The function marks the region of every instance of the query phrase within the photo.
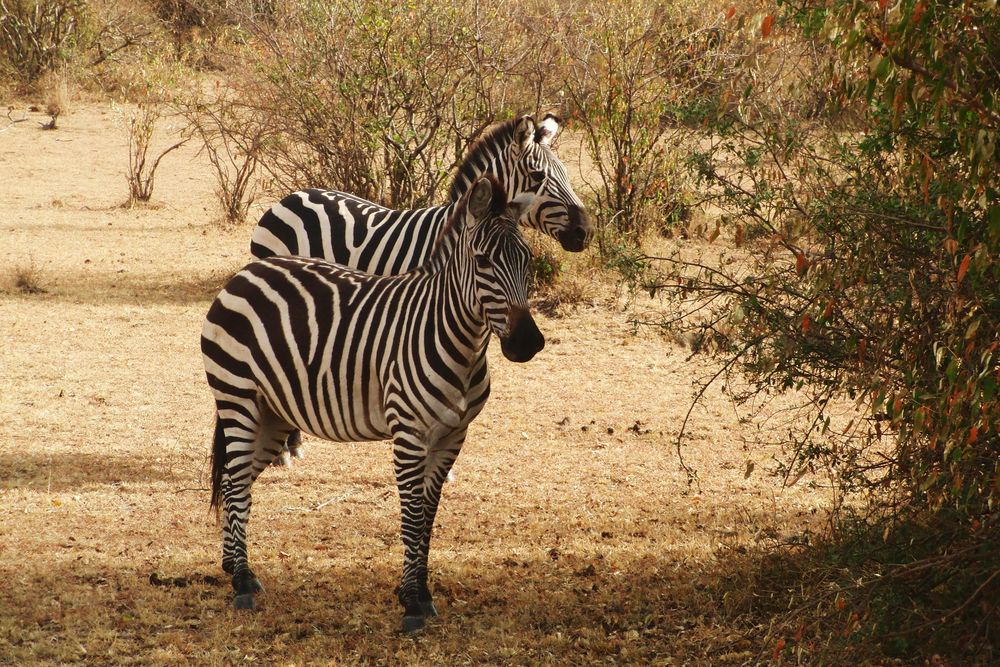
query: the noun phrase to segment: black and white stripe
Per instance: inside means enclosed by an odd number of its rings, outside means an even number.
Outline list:
[[[333,441],[392,440],[394,465],[402,512],[403,572],[398,594],[405,609],[404,630],[423,628],[427,616],[436,615],[427,583],[427,558],[432,528],[443,483],[462,446],[469,423],[480,413],[491,388],[485,352],[491,331],[499,336],[505,358],[528,362],[545,344],[527,308],[527,274],[531,255],[515,223],[532,193],[508,204],[505,190],[492,178],[480,179],[454,210],[427,263],[404,276],[378,277],[313,258],[275,257],[253,262],[232,278],[211,306],[202,333],[202,352],[218,413],[212,460],[212,504],[224,508],[223,568],[232,574],[237,608],[253,608],[255,593],[262,590],[247,561],[246,534],[253,480],[279,455],[286,437],[294,428]]]
[[[565,168],[552,149],[552,143],[561,130],[557,117],[547,114],[537,126],[531,116],[523,116],[496,126],[471,147],[457,169],[449,191],[450,204],[422,209],[393,210],[347,193],[315,189],[305,190],[288,195],[263,215],[251,236],[251,253],[258,258],[280,255],[293,255],[322,258],[376,275],[397,275],[420,266],[430,257],[435,241],[469,187],[482,175],[493,175],[506,186],[508,202],[529,191],[539,175],[544,176],[544,183],[533,204],[521,216],[520,223],[556,238],[567,251],[581,251],[587,246],[592,236],[590,218],[571,185]],[[300,433],[293,431],[278,462],[290,466],[292,456],[302,457]]]
[[[570,184],[566,170],[552,149],[552,142],[560,130],[557,118],[548,113],[539,125],[528,115],[496,126],[473,146],[457,169],[449,191],[449,204],[421,209],[393,210],[349,194],[330,190],[310,189],[288,195],[263,215],[251,236],[251,254],[259,258],[277,255],[294,255],[322,258],[378,275],[396,275],[420,266],[429,258],[436,238],[469,187],[483,175],[493,175],[506,186],[509,201],[523,194],[537,171],[544,175],[545,183],[533,206],[524,212],[520,223],[556,238],[567,251],[581,251],[589,244],[592,232],[589,216]]]

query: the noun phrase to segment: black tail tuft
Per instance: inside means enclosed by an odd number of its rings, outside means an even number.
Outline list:
[[[226,463],[226,445],[224,429],[217,415],[216,419],[213,444],[211,455],[211,475],[212,487],[210,504],[210,508],[218,511],[220,507],[220,503],[222,495],[222,478]]]

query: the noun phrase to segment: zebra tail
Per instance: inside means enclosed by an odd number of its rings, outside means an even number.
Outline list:
[[[216,415],[213,445],[211,455],[211,478],[212,484],[210,504],[210,509],[214,510],[218,512],[222,495],[222,478],[226,462],[226,446],[224,429],[218,417]]]

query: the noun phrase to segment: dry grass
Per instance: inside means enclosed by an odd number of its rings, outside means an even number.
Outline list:
[[[506,664],[590,664],[607,661],[643,664],[743,664],[764,650],[725,607],[732,554],[793,542],[819,522],[827,498],[804,479],[784,492],[767,472],[766,452],[747,453],[741,445],[746,434],[721,395],[713,392],[693,415],[685,460],[700,471],[700,486],[690,488],[673,452],[673,439],[693,392],[692,380],[709,371],[661,338],[632,335],[621,313],[581,298],[560,318],[538,317],[549,345],[530,365],[509,364],[493,351],[494,393],[456,466],[456,481],[446,486],[431,556],[432,580],[442,616],[416,641],[394,634],[402,613],[392,594],[401,566],[398,508],[387,445],[308,442],[306,460],[291,470],[268,470],[255,488],[250,555],[266,588],[257,614],[229,610],[230,589],[219,565],[220,539],[205,487],[213,405],[201,369],[198,336],[206,308],[227,275],[246,261],[249,228],[223,229],[210,224],[213,196],[209,169],[188,146],[163,166],[157,184],[161,210],[115,208],[126,194],[121,172],[128,159],[127,145],[107,108],[78,108],[58,133],[39,133],[23,124],[6,133],[5,157],[23,175],[0,192],[5,239],[0,262],[9,264],[31,251],[46,269],[46,299],[5,295],[0,313],[4,382],[0,394],[0,535],[0,578],[0,663],[181,664],[279,663]],[[758,472],[743,475],[752,457]]]
[[[44,113],[49,116],[49,120],[40,124],[43,130],[51,130],[58,129],[58,120],[60,116],[69,112],[71,95],[70,94],[69,82],[66,77],[58,73],[50,73],[42,78],[39,83],[39,87],[44,93]]]
[[[48,291],[43,285],[43,279],[40,271],[33,258],[26,263],[22,262],[14,264],[12,269],[9,270],[8,282],[12,291],[27,295],[42,294]]]

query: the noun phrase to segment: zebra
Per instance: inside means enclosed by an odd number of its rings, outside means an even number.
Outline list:
[[[520,222],[555,238],[566,251],[576,252],[585,250],[593,233],[589,215],[570,184],[566,170],[550,146],[561,130],[557,116],[548,113],[537,126],[532,116],[522,116],[497,125],[474,144],[457,167],[450,187],[448,204],[422,209],[392,210],[353,195],[337,191],[310,189],[288,195],[265,212],[252,232],[250,248],[252,256],[260,258],[276,255],[295,255],[321,258],[377,275],[394,275],[411,270],[428,260],[436,239],[462,197],[482,175],[492,174],[507,186],[507,195],[511,199],[524,192],[532,172],[543,171],[547,181],[536,199],[536,205],[528,209]]]
[[[288,195],[265,212],[251,234],[250,253],[258,259],[282,254],[321,258],[377,275],[395,275],[414,269],[427,260],[442,229],[469,188],[481,175],[492,174],[506,184],[508,199],[523,194],[532,174],[543,173],[546,180],[532,207],[527,208],[520,220],[525,226],[536,229],[557,239],[565,250],[576,252],[587,248],[593,233],[590,217],[570,184],[566,170],[551,147],[561,128],[559,118],[547,113],[537,126],[532,116],[522,116],[497,125],[472,146],[457,168],[450,187],[448,204],[429,208],[405,210],[392,210],[350,194],[330,190],[310,189]],[[301,437],[299,431],[293,431],[275,464],[290,465],[292,457],[301,458]]]
[[[493,176],[482,177],[457,205],[425,265],[400,276],[378,277],[312,257],[279,256],[254,261],[233,277],[210,306],[200,342],[208,380],[216,401],[216,423],[212,453],[212,507],[224,511],[222,568],[231,575],[236,609],[254,609],[256,593],[264,591],[248,564],[246,537],[253,481],[278,456],[288,433],[295,428],[325,439],[343,442],[391,439],[396,480],[401,505],[404,564],[397,596],[404,609],[403,632],[417,632],[437,613],[427,581],[429,543],[443,483],[464,442],[469,423],[480,413],[491,391],[486,353],[491,331],[498,336],[506,359],[526,363],[546,344],[527,307],[527,287],[530,252],[515,222],[530,203],[530,190],[508,204],[507,193]],[[543,183],[533,176],[534,188]]]

